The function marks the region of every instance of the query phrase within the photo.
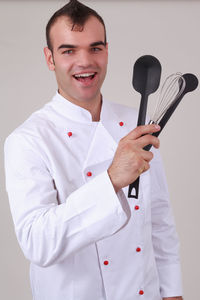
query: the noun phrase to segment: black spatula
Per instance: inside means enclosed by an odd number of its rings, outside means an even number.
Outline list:
[[[158,89],[160,81],[161,71],[161,65],[157,58],[156,57],[150,55],[146,55],[141,57],[135,62],[133,72],[133,78],[132,83],[135,90],[141,94],[141,100],[140,105],[137,125],[145,125],[147,107],[148,97],[149,95],[153,93]],[[129,185],[128,197],[131,198],[138,198],[139,188],[139,177],[135,182]],[[134,195],[132,195],[132,189],[136,189]]]

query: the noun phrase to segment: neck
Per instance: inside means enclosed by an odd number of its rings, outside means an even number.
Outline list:
[[[92,117],[92,121],[96,121],[96,122],[100,120],[100,116],[102,103],[102,98],[101,93],[96,99],[85,102],[83,101],[79,101],[75,99],[71,99],[70,97],[65,97],[67,96],[63,94],[62,91],[58,90],[59,93],[66,99],[74,104],[79,106],[89,111]]]
[[[100,116],[102,104],[102,98],[100,97],[99,101],[98,101],[94,103],[92,104],[94,105],[87,107],[83,107],[86,109],[90,112],[92,117],[92,121],[98,121],[100,120]]]

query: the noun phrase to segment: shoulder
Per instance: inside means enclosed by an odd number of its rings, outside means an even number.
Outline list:
[[[52,126],[52,122],[50,116],[54,112],[51,106],[51,102],[53,102],[52,101],[48,102],[42,107],[34,112],[22,123],[15,129],[13,131],[10,135],[12,136],[14,134],[27,134],[33,134],[38,132],[39,133],[42,128],[47,128],[50,126]]]
[[[49,102],[40,109],[31,114],[27,119],[9,134],[5,141],[5,145],[10,145],[10,147],[19,147],[21,143],[25,147],[36,142],[39,144],[42,136],[45,135],[48,130],[49,127],[53,126],[52,122],[51,121],[48,117],[48,113],[47,113],[51,108],[49,104],[51,102]]]

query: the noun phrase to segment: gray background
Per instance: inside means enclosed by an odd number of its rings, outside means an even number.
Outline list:
[[[14,299],[27,300],[32,299],[29,284],[29,264],[25,259],[16,241],[5,188],[3,169],[3,144],[6,136],[35,110],[39,108],[55,94],[56,84],[53,73],[48,71],[43,55],[43,48],[45,44],[45,27],[48,20],[54,12],[66,3],[66,1],[0,1],[0,86],[1,116],[0,120],[1,140],[1,199],[0,234],[1,238],[0,263],[0,298],[8,300]],[[138,57],[145,54],[155,55],[162,63],[162,80],[170,74],[178,71],[195,73],[200,79],[199,59],[200,49],[199,33],[200,23],[200,1],[166,1],[162,0],[152,1],[92,1],[82,1],[95,9],[104,17],[107,26],[110,57],[108,75],[103,88],[104,97],[114,101],[138,108],[140,99],[140,95],[133,90],[131,85],[133,64]],[[185,300],[197,299],[199,295],[200,264],[199,259],[200,248],[199,227],[200,223],[199,212],[199,166],[199,150],[200,146],[198,117],[200,107],[199,90],[187,95],[161,135],[161,150],[166,170],[173,209],[181,244],[181,255]],[[149,98],[150,113],[158,96],[157,92]]]

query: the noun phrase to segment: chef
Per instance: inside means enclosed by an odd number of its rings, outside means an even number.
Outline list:
[[[160,130],[159,126],[151,125],[136,127],[137,114],[133,109],[105,100],[100,91],[106,74],[108,54],[108,48],[104,22],[97,12],[75,0],[72,0],[52,16],[47,25],[47,46],[44,51],[48,68],[55,73],[58,89],[53,99],[42,108],[34,113],[6,139],[5,152],[6,184],[17,238],[26,258],[30,261],[30,275],[33,299],[38,300],[167,300],[182,299],[180,263],[178,252],[178,241],[169,201],[165,177],[159,152],[159,140],[150,134]],[[140,176],[139,199],[127,198],[128,186]],[[144,151],[143,146],[151,144],[155,147],[151,152]]]

